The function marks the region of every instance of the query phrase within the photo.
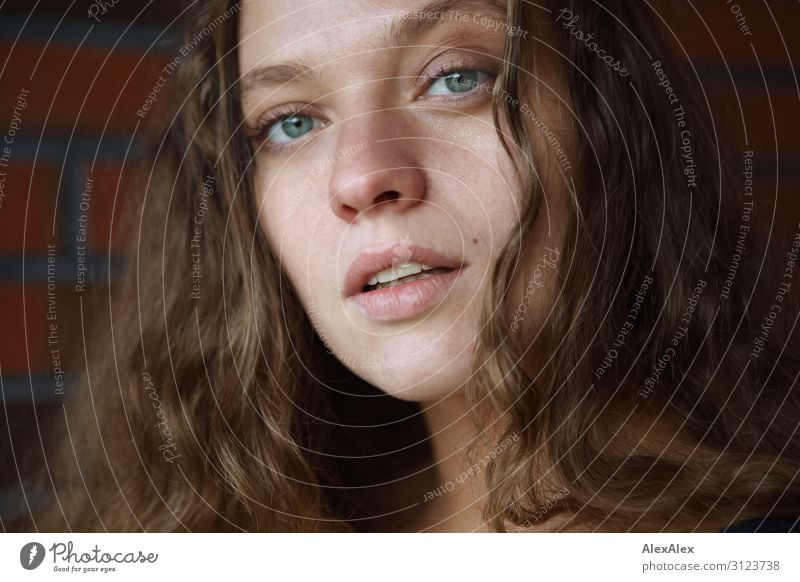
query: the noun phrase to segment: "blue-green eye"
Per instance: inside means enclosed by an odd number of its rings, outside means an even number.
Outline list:
[[[272,143],[279,144],[287,143],[298,139],[313,130],[321,126],[322,122],[318,119],[308,115],[300,114],[293,114],[279,120],[270,126],[267,131],[267,140]]]
[[[440,95],[466,93],[478,87],[484,83],[490,78],[489,74],[482,71],[471,69],[463,69],[450,72],[436,79],[430,86],[427,92],[434,95]]]

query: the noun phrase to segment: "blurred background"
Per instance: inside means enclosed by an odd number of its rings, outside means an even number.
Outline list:
[[[19,466],[41,456],[44,423],[50,415],[59,414],[76,372],[84,366],[84,336],[93,302],[118,280],[128,234],[117,226],[125,211],[125,188],[133,176],[147,123],[156,119],[175,71],[167,67],[183,46],[180,25],[183,2],[115,0],[0,1],[0,319],[3,328],[0,337],[0,524],[5,531],[8,519],[37,503],[19,488]],[[771,233],[786,249],[800,218],[800,91],[795,63],[800,62],[800,3],[796,0],[647,0],[659,14],[675,52],[694,69],[717,121],[717,136],[735,153],[753,149],[757,209],[773,224]],[[88,409],[85,422],[94,422]]]

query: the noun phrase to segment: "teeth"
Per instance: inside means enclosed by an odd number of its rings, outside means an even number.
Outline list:
[[[397,279],[386,283],[377,283],[377,289],[388,287],[392,287],[412,282],[421,279],[428,278],[434,275],[426,273],[422,273],[416,276],[409,276],[401,279]]]
[[[382,283],[390,283],[402,278],[417,274],[421,272],[434,269],[434,267],[413,262],[409,262],[398,265],[375,274],[366,284],[373,286]]]

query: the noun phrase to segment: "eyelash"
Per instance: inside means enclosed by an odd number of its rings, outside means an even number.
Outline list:
[[[289,104],[280,106],[274,109],[264,118],[258,121],[251,139],[259,148],[269,149],[271,151],[278,151],[291,147],[297,142],[303,141],[302,138],[286,144],[271,144],[265,145],[271,129],[275,124],[300,113],[309,114],[308,107]]]
[[[307,105],[297,106],[291,104],[278,107],[270,112],[270,114],[258,122],[250,139],[260,148],[262,147],[272,152],[280,151],[294,147],[305,140],[305,137],[282,144],[268,144],[267,139],[272,128],[275,124],[291,117],[302,113],[312,116]],[[464,61],[441,66],[436,72],[425,76],[425,82],[422,88],[422,96],[436,81],[456,72],[472,70],[488,75],[493,85],[498,73],[494,70],[489,70]],[[435,98],[450,101],[463,101],[471,97],[477,87],[463,95],[455,95],[450,96],[436,95]]]
[[[497,75],[497,71],[484,68],[469,62],[460,62],[456,63],[451,63],[441,66],[436,72],[426,76],[426,82],[423,87],[424,92],[428,91],[433,84],[440,79],[444,78],[455,72],[466,71],[474,71],[485,74],[490,77],[493,84]],[[462,96],[454,94],[444,99],[459,101],[470,98],[467,95],[473,95],[473,89]],[[443,98],[443,95],[438,95],[437,98]]]

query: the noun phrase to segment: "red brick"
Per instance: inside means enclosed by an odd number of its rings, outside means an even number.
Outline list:
[[[775,156],[777,135],[777,151],[781,157],[800,157],[800,132],[797,131],[796,112],[800,103],[794,87],[770,87],[768,96],[765,89],[742,85],[738,89],[738,97],[741,104],[741,114],[735,91],[726,88],[710,89],[709,98],[719,134],[726,142],[730,142],[740,149],[744,149],[744,132],[746,128],[749,147],[764,156]]]
[[[658,25],[681,56],[688,54],[690,58],[702,63],[715,62],[723,64],[723,58],[730,65],[741,65],[756,68],[759,61],[762,67],[788,68],[790,65],[783,42],[785,41],[794,62],[800,58],[800,45],[797,41],[794,30],[798,17],[798,7],[796,2],[769,2],[770,14],[762,0],[735,0],[729,4],[722,0],[695,0],[691,3],[697,10],[697,14],[687,0],[658,0],[651,3],[673,31],[671,33],[662,23]],[[735,4],[740,7],[752,34],[744,36],[729,8]],[[751,42],[758,56],[758,62],[754,57]]]
[[[49,364],[47,340],[46,301],[47,288],[45,284],[33,285],[28,284],[25,288],[20,284],[0,284],[0,305],[2,310],[3,332],[0,336],[0,362],[3,374],[19,374],[27,372],[29,361],[31,371],[35,373],[47,373]],[[25,332],[27,319],[27,343]]]
[[[13,163],[7,167],[0,168],[0,172],[5,171],[5,176],[0,175],[0,179],[6,178],[1,192],[5,195],[0,203],[0,253],[22,253],[24,248],[25,253],[46,252],[47,243],[52,242],[51,233],[53,224],[58,175],[57,171],[54,167],[40,164],[35,168],[31,165],[15,164]],[[56,216],[56,237],[58,234],[58,221]],[[26,204],[28,208],[26,218]]]
[[[797,195],[800,185],[797,180],[780,180],[776,191],[776,183],[772,177],[762,177],[756,179],[754,183],[755,209],[759,223],[763,225],[766,230],[765,234],[769,234],[770,222],[774,219],[771,229],[771,237],[781,240],[786,236],[796,231],[800,220],[800,200]]]
[[[96,165],[91,174],[93,182],[88,225],[89,246],[90,252],[103,254],[107,253],[110,247],[112,251],[121,251],[125,249],[128,233],[123,230],[127,189],[129,184],[130,171],[125,172],[123,166],[117,165],[100,166]],[[86,175],[89,176],[89,168],[86,168]]]
[[[0,103],[13,104],[0,109],[1,128],[10,120],[16,97],[22,88],[29,89],[28,106],[24,113],[22,127],[29,130],[46,124],[47,130],[72,128],[76,124],[83,129],[102,130],[108,121],[108,128],[132,128],[140,119],[136,114],[152,89],[163,68],[171,59],[160,54],[145,57],[137,64],[143,54],[134,51],[118,49],[109,54],[109,49],[90,47],[77,48],[71,45],[51,44],[44,50],[44,43],[24,40],[17,42],[0,40],[0,54],[10,56],[0,87]]]

